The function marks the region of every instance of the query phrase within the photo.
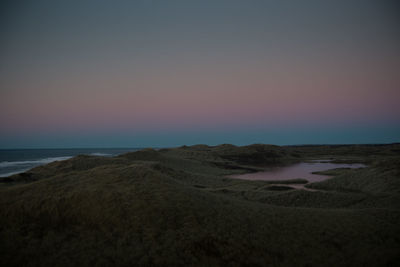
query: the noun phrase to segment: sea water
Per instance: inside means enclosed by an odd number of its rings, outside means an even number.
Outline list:
[[[0,177],[5,177],[26,171],[32,168],[52,162],[69,159],[77,155],[90,155],[110,157],[129,152],[140,150],[139,148],[96,148],[94,149],[5,149],[0,150]]]

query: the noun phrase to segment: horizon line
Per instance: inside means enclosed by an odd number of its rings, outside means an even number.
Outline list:
[[[313,144],[309,143],[297,144],[287,144],[281,145],[266,143],[254,143],[243,145],[237,145],[230,143],[223,143],[216,145],[210,145],[202,143],[187,145],[186,144],[174,146],[152,146],[120,147],[49,147],[27,148],[0,148],[0,150],[43,150],[47,149],[49,150],[72,149],[139,149],[152,148],[159,149],[170,148],[174,148],[188,146],[188,147],[193,146],[203,145],[211,147],[215,147],[223,145],[232,145],[240,147],[255,145],[269,145],[285,147],[286,146],[327,146],[325,145],[334,146],[349,146],[356,145],[361,146],[366,145],[364,146],[379,145],[393,145],[400,144],[400,142],[389,142],[387,143],[325,143]]]

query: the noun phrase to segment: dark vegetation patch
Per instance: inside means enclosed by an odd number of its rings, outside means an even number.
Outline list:
[[[268,186],[264,188],[265,190],[276,191],[283,191],[294,190],[294,188],[289,186],[277,185],[270,185],[272,186]]]
[[[263,169],[253,167],[249,167],[240,165],[237,165],[233,163],[225,162],[215,162],[214,165],[220,168],[222,168],[230,170],[240,170],[248,172],[257,172]]]

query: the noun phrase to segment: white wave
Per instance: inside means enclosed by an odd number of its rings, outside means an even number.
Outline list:
[[[7,177],[15,174],[22,173],[29,170],[29,167],[28,169],[24,169],[17,171],[6,173],[0,174],[0,178],[3,177]]]
[[[66,160],[72,158],[71,156],[66,156],[62,157],[57,157],[45,158],[36,160],[18,161],[6,161],[0,162],[0,168],[10,167],[24,165],[40,165],[50,163],[56,161]]]

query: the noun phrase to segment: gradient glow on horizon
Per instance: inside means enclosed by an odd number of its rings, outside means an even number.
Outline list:
[[[392,1],[144,1],[41,1],[1,2],[0,27],[3,33],[0,45],[0,148],[31,147],[113,147],[170,146],[200,143],[210,144],[233,143],[240,145],[255,143],[290,144],[323,143],[387,143],[400,141],[400,44],[398,6]]]

